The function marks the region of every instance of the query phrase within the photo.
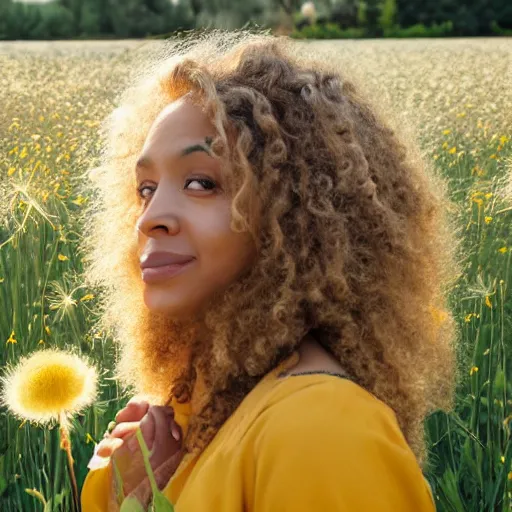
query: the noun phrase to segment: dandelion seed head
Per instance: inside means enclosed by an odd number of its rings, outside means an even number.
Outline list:
[[[87,364],[83,359],[74,354],[55,349],[44,349],[34,353],[30,356],[22,358],[16,367],[8,370],[7,375],[1,379],[3,384],[2,401],[15,416],[39,423],[47,423],[53,419],[61,421],[62,415],[67,417],[78,412],[93,401],[96,395],[97,383],[97,375],[95,369]]]

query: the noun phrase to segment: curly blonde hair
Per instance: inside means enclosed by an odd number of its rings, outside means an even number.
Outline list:
[[[447,294],[461,272],[457,263],[457,241],[447,213],[449,205],[444,181],[428,172],[413,143],[391,128],[336,65],[318,61],[288,39],[243,32],[215,32],[168,46],[126,92],[106,125],[108,139],[102,165],[95,172],[84,245],[88,253],[86,281],[104,288],[102,323],[114,333],[122,348],[116,371],[121,382],[166,404],[172,395],[181,403],[192,398],[198,374],[204,379],[205,390],[201,409],[192,417],[184,444],[187,451],[203,449],[245,396],[263,376],[291,354],[308,332],[335,357],[356,382],[392,408],[405,437],[423,468],[426,453],[423,425],[426,415],[438,408],[452,409],[458,376],[455,340],[458,336],[455,322],[447,306]],[[135,164],[151,124],[164,106],[188,93],[199,101],[217,129],[212,151],[223,160],[232,196],[232,230],[251,232],[259,256],[248,272],[213,299],[200,327],[153,313],[143,304],[135,225],[143,207],[135,191]]]

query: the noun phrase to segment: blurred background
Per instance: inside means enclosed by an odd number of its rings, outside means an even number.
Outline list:
[[[105,39],[167,37],[176,33],[199,28],[207,29],[211,28],[232,29],[254,26],[269,28],[276,33],[289,35],[293,37],[323,39],[385,37],[420,37],[512,35],[512,0],[318,0],[314,2],[299,0],[30,0],[0,0],[0,40],[83,39]]]

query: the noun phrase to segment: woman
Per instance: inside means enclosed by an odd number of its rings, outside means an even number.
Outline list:
[[[151,451],[157,483],[178,512],[349,511],[435,511],[433,496],[422,472],[427,460],[422,423],[430,410],[452,407],[456,377],[453,317],[444,310],[446,287],[459,272],[454,257],[455,240],[444,217],[447,202],[443,183],[428,174],[352,84],[334,67],[299,54],[291,41],[264,35],[217,33],[176,46],[127,91],[111,119],[108,151],[95,179],[99,194],[90,209],[92,221],[86,238],[91,255],[88,274],[91,284],[102,284],[108,292],[104,318],[122,344],[117,376],[139,395],[117,415],[118,426],[98,447],[82,491],[83,511],[115,510],[127,494],[148,505],[151,495],[134,432],[139,426]],[[124,485],[115,484],[114,462]]]

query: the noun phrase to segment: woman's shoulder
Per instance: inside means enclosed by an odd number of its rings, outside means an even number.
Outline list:
[[[272,420],[279,423],[286,418],[304,421],[309,424],[314,423],[328,424],[325,428],[335,428],[339,429],[341,425],[346,426],[358,424],[380,415],[384,420],[398,426],[396,415],[392,408],[369,391],[344,374],[326,370],[306,370],[276,378],[275,384],[267,394],[261,408],[261,412],[267,420]]]

